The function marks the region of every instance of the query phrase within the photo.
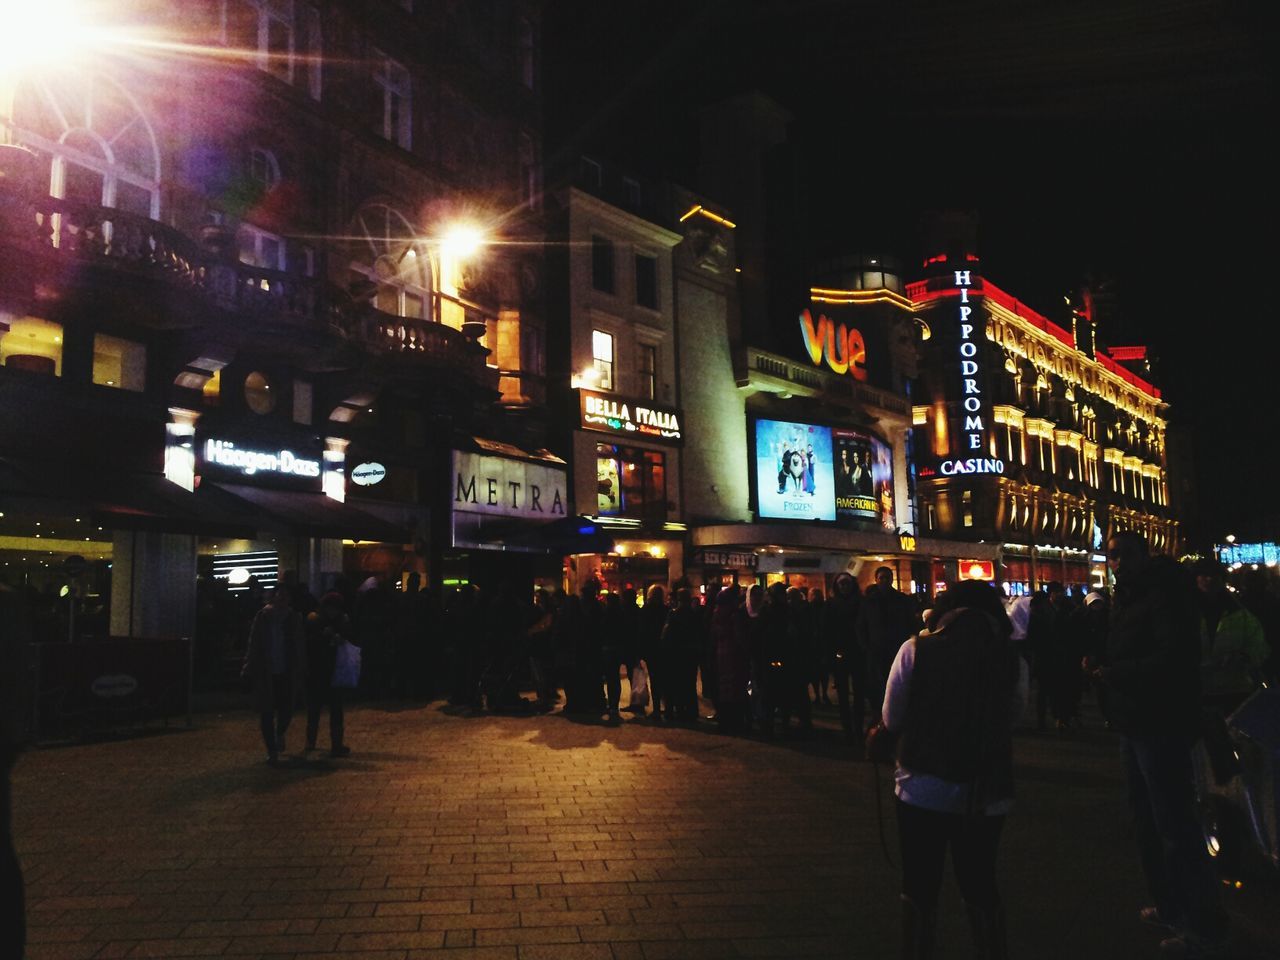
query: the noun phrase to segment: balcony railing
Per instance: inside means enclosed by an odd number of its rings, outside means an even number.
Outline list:
[[[254,321],[344,337],[382,355],[391,354],[421,358],[428,366],[450,368],[496,390],[499,371],[486,365],[484,351],[475,344],[494,315],[478,304],[439,292],[432,293],[429,319],[393,316],[345,295],[324,281],[238,262],[206,249],[185,234],[162,223],[124,211],[45,196],[37,200],[29,234],[0,237],[0,245],[15,241],[19,256],[28,252],[77,265],[96,266],[184,288],[215,306]]]

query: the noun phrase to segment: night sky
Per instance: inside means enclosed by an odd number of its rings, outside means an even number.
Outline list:
[[[804,148],[809,246],[813,254],[862,251],[896,254],[907,264],[908,280],[922,253],[919,224],[930,209],[976,210],[984,275],[1050,317],[1086,281],[1105,285],[1113,305],[1101,335],[1111,344],[1146,343],[1153,353],[1152,377],[1172,405],[1171,417],[1194,437],[1201,518],[1199,537],[1278,538],[1280,519],[1273,492],[1274,389],[1280,370],[1272,290],[1280,222],[1275,170],[1276,76],[1267,54],[1275,50],[1277,13],[1264,2],[1125,0],[1104,3],[1030,4],[1023,2],[878,3],[820,0],[768,3],[720,0],[627,4],[550,0],[544,38],[549,164],[585,148],[639,172],[697,186],[697,107],[753,88],[773,96],[796,116],[793,136]]]

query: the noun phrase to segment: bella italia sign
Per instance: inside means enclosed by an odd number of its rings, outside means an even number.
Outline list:
[[[673,443],[682,442],[681,412],[677,409],[657,405],[650,401],[632,400],[587,389],[581,389],[581,428],[622,435],[637,439]]]

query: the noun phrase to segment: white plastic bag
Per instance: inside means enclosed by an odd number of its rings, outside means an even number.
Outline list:
[[[360,648],[344,639],[335,650],[335,666],[331,681],[331,687],[353,689],[357,686],[360,677],[362,657]]]
[[[634,709],[641,709],[649,706],[650,698],[648,679],[648,672],[645,664],[641,662],[635,666],[634,674],[629,668],[628,677],[631,687],[630,707]]]

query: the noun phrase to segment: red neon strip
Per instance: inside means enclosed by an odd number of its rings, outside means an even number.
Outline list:
[[[1002,290],[984,278],[976,277],[973,286],[969,288],[971,296],[976,295],[986,296],[1037,328],[1053,336],[1065,345],[1074,349],[1076,345],[1072,334]],[[936,277],[907,284],[907,295],[914,303],[921,304],[948,297],[958,297],[961,289],[954,286],[951,277]],[[1140,390],[1157,399],[1162,397],[1161,391],[1149,382],[1117,364],[1114,360],[1102,353],[1097,353],[1096,360],[1106,369]]]
[[[1146,358],[1147,354],[1147,350],[1146,346],[1137,345],[1133,346],[1110,347],[1106,349],[1111,357],[1116,360],[1142,360]]]

